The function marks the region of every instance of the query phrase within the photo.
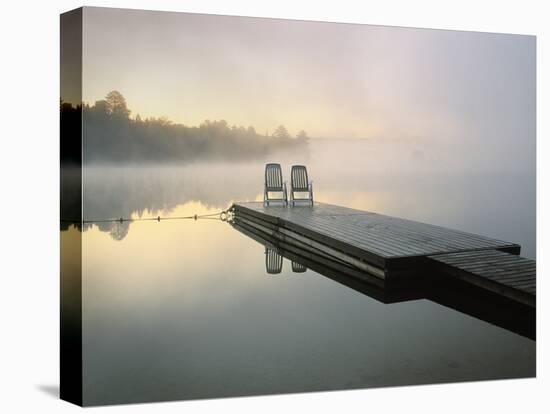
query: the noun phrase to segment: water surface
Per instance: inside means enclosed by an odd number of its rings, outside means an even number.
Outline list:
[[[535,341],[425,299],[387,305],[313,271],[294,273],[285,258],[281,274],[266,274],[264,247],[218,219],[87,224],[83,233],[83,292],[84,404],[98,404],[217,397],[523,377],[535,376]],[[413,146],[396,153],[366,141],[315,141],[308,156],[296,154],[271,161],[280,161],[288,178],[291,163],[307,163],[317,200],[455,228],[521,244],[523,256],[535,258],[535,170],[469,170],[443,161]],[[87,166],[84,172],[84,218],[89,220],[124,217],[177,216],[214,213],[228,207],[233,201],[261,200],[264,160],[246,163],[201,163],[178,166]],[[333,154],[350,154],[345,159]]]

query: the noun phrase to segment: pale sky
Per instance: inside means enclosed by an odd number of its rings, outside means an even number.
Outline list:
[[[260,134],[283,123],[293,135],[304,128],[312,137],[404,139],[435,142],[487,141],[494,143],[496,148],[503,143],[528,145],[529,154],[534,155],[535,137],[535,36],[496,34],[253,18],[96,8],[84,8],[83,100],[92,104],[114,89],[119,90],[126,98],[133,115],[165,117],[177,123],[197,125],[206,119],[225,119],[232,125],[254,126]]]

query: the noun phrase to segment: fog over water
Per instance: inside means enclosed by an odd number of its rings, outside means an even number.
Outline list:
[[[515,169],[493,169],[481,164],[469,170],[450,154],[441,154],[427,146],[381,142],[374,140],[323,140],[311,139],[307,153],[282,154],[251,162],[200,162],[178,165],[88,166],[84,172],[84,216],[86,220],[144,216],[169,216],[177,206],[191,202],[199,203],[198,211],[227,209],[234,201],[260,200],[263,192],[263,171],[265,162],[281,162],[285,180],[289,177],[291,164],[306,163],[314,187],[316,200],[455,228],[521,244],[523,256],[535,258],[535,165]],[[101,230],[119,228],[121,224],[99,223]],[[123,233],[138,223],[125,223]]]

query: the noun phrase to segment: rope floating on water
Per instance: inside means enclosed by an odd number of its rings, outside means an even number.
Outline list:
[[[82,224],[107,223],[116,223],[144,221],[155,221],[159,222],[162,220],[182,220],[191,219],[195,220],[202,219],[209,219],[214,220],[227,221],[231,219],[231,215],[229,210],[222,210],[222,211],[214,213],[200,215],[196,214],[188,216],[170,216],[162,217],[159,215],[155,217],[122,218],[124,217],[113,219],[100,219],[82,220]],[[81,220],[71,220],[61,219],[61,222],[77,223]]]

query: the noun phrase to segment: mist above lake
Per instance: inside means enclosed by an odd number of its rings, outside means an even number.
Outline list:
[[[478,169],[460,169],[460,160],[444,160],[421,146],[399,142],[390,143],[373,140],[326,140],[310,139],[308,153],[292,152],[280,153],[275,157],[266,156],[257,160],[236,162],[226,161],[199,162],[165,165],[154,164],[109,166],[89,164],[84,169],[83,211],[85,220],[111,219],[144,216],[169,216],[177,206],[195,202],[201,212],[226,209],[235,201],[262,200],[265,162],[278,162],[282,164],[284,179],[288,181],[291,164],[307,164],[310,178],[313,182],[316,201],[346,206],[445,226],[522,244],[522,254],[535,258],[535,167],[516,171],[492,170],[481,164]],[[99,223],[94,225],[105,231],[123,227],[123,232],[140,223]]]

